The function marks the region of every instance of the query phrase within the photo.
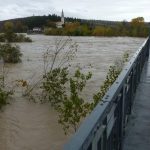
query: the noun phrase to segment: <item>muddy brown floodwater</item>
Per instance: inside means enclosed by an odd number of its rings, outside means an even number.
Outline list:
[[[65,136],[61,127],[57,122],[57,113],[53,110],[49,104],[43,104],[35,103],[26,99],[22,96],[22,92],[20,88],[16,87],[14,96],[12,101],[0,111],[0,150],[61,150],[65,142],[69,139],[70,135]],[[93,93],[97,91],[100,85],[104,79],[110,65],[127,50],[131,54],[138,49],[145,39],[141,38],[117,37],[110,38],[100,37],[72,37],[73,41],[77,42],[79,46],[78,48],[77,57],[73,61],[74,64],[79,64],[88,71],[88,66],[90,63],[93,67],[89,69],[93,72],[93,77],[89,83],[85,92],[85,96],[89,101],[91,98]],[[54,41],[56,37],[51,36],[37,35],[30,35],[34,42],[30,43],[19,43],[21,50],[23,54],[22,63],[16,64],[8,64],[6,70],[7,68],[7,77],[9,86],[13,85],[14,81],[18,79],[32,80],[36,80],[43,70],[43,58],[42,56],[46,49],[54,45]]]

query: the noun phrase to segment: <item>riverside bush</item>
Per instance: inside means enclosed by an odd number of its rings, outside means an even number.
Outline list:
[[[13,23],[8,21],[9,22],[5,22],[4,25],[3,33],[1,34],[0,35],[0,42],[6,42],[4,41],[11,42],[32,42],[32,40],[28,37],[27,37],[23,34],[16,34],[14,31],[14,24]]]
[[[85,87],[88,80],[92,77],[92,73],[85,74],[81,73],[80,69],[76,70],[73,76],[69,77],[69,72],[68,68],[56,68],[46,74],[44,78],[43,87],[46,92],[47,92],[48,98],[48,99],[52,105],[59,114],[59,118],[58,120],[59,124],[61,124],[66,135],[68,131],[68,130],[72,128],[75,132],[76,131],[82,118],[84,118],[91,110],[91,103],[86,102],[81,95],[82,92]]]
[[[4,41],[13,42],[32,42],[32,40],[28,37],[27,37],[23,34],[19,34],[13,33],[11,36],[11,38],[8,38],[5,33],[1,33],[0,36],[0,42],[6,42]]]
[[[65,133],[66,135],[68,131],[71,127],[76,132],[82,119],[89,113],[90,113],[91,109],[91,103],[85,101],[81,95],[86,86],[87,81],[90,79],[91,79],[92,75],[90,71],[88,74],[83,74],[78,68],[75,72],[74,76],[69,78],[69,94],[66,99],[60,106],[58,109],[59,115],[59,119],[58,121],[62,126]]]
[[[116,61],[114,65],[110,66],[108,73],[104,82],[101,86],[97,93],[95,93],[91,102],[87,102],[87,101],[83,99],[82,93],[86,86],[87,81],[93,76],[90,72],[87,74],[82,73],[80,69],[75,70],[75,72],[72,76],[69,69],[69,67],[54,67],[55,62],[59,52],[59,47],[57,47],[55,54],[54,56],[53,54],[53,62],[49,70],[50,71],[45,71],[42,82],[43,84],[41,88],[42,88],[46,95],[45,98],[46,99],[51,103],[51,105],[58,113],[59,119],[58,117],[58,122],[62,127],[66,135],[71,128],[72,131],[72,129],[76,132],[81,122],[81,120],[89,114],[102,99],[110,87],[112,85],[119,75],[125,63],[128,59],[129,55],[128,53],[125,53],[122,58]],[[48,53],[46,53],[47,57]]]
[[[28,37],[27,37],[23,34],[14,34],[14,40],[13,38],[12,42],[32,42],[32,40]]]
[[[21,58],[19,58],[23,55],[22,54],[20,51],[20,47],[16,45],[14,46],[13,46],[9,43],[5,43],[7,44],[0,44],[0,56],[3,60],[5,63],[16,63],[21,62]]]
[[[5,42],[5,36],[2,32],[2,34],[0,34],[0,42]]]
[[[65,85],[68,80],[68,69],[67,67],[65,68],[56,68],[49,72],[44,76],[43,87],[46,92],[47,92],[48,98],[52,106],[56,107],[55,108],[67,98],[66,91],[66,87]]]
[[[94,93],[93,100],[94,100],[93,104],[92,108],[93,107],[92,109],[97,105],[99,101],[101,101],[105,94],[111,86],[115,81],[121,72],[125,63],[128,61],[129,55],[127,52],[125,52],[122,58],[117,60],[113,66],[112,64],[109,68],[109,70],[106,76],[106,78],[102,85],[101,85],[99,90],[95,95]]]
[[[7,104],[8,103],[7,100],[9,96],[11,93],[6,91],[1,88],[0,89],[0,108],[1,110],[2,106]]]

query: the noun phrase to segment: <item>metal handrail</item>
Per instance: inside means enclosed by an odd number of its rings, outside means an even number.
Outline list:
[[[128,120],[128,116],[131,114],[131,110],[135,93],[136,91],[137,86],[140,80],[140,76],[145,62],[148,60],[149,54],[149,43],[150,39],[148,37],[147,39],[139,49],[133,56],[131,59],[124,68],[120,74],[117,79],[109,89],[103,98],[97,105],[91,113],[84,121],[81,125],[77,132],[75,133],[68,143],[64,146],[64,150],[121,150],[122,148],[123,140],[125,129],[126,124]]]

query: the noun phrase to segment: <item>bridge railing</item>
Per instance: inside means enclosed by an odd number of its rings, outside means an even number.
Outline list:
[[[125,129],[128,119],[128,117],[131,113],[132,106],[133,104],[133,100],[136,90],[138,84],[140,80],[140,76],[142,71],[142,69],[149,56],[149,45],[150,39],[148,38],[139,49],[133,56],[126,66],[124,68],[121,73],[117,79],[110,88],[103,98],[98,104],[92,112],[85,120],[81,125],[77,132],[73,136],[68,143],[64,146],[64,150],[122,150],[123,139],[125,131]]]

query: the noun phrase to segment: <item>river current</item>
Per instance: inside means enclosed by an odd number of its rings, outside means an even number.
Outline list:
[[[46,103],[42,104],[33,102],[22,96],[22,89],[19,87],[14,87],[15,93],[12,97],[12,99],[8,105],[3,107],[2,111],[0,111],[0,150],[60,150],[63,146],[66,141],[70,138],[71,134],[70,133],[67,137],[64,133],[61,127],[57,122],[58,118],[57,113],[51,108],[50,104]],[[104,80],[107,73],[110,65],[117,59],[122,56],[125,51],[129,52],[131,56],[141,45],[145,39],[143,38],[116,37],[111,38],[103,37],[71,37],[73,41],[77,43],[78,46],[78,50],[75,57],[72,62],[75,65],[80,65],[83,70],[92,72],[93,76],[84,92],[84,96],[89,102],[94,92],[95,93],[97,91],[101,84]],[[53,48],[56,40],[63,37],[46,36],[42,35],[29,35],[33,39],[33,43],[19,43],[19,45],[23,54],[22,59],[22,63],[14,64],[6,64],[6,73],[7,85],[11,87],[13,86],[15,81],[19,79],[29,80],[36,81],[38,77],[42,74],[43,70],[43,53],[49,48]]]

